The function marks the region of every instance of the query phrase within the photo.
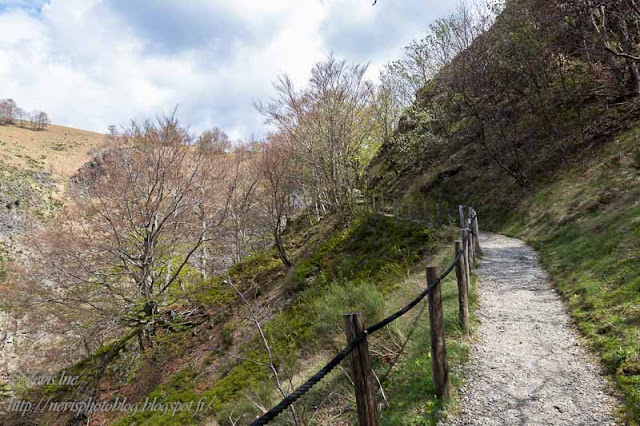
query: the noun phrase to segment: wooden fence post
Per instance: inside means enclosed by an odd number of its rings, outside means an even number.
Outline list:
[[[474,210],[471,206],[468,209],[468,228],[470,229],[471,233],[473,236],[473,244],[469,246],[472,250],[472,261],[474,262],[472,266],[475,268],[476,251],[477,241],[477,234],[475,231],[474,225],[474,221],[472,219],[474,214]]]
[[[374,385],[372,374],[371,363],[366,337],[351,353],[351,363],[355,388],[355,391],[358,413],[359,426],[378,426],[377,405],[375,400]],[[345,329],[347,342],[351,341],[360,333],[364,331],[364,321],[362,312],[345,314]]]
[[[470,283],[471,281],[471,274],[469,256],[469,242],[468,238],[469,232],[468,228],[463,228],[461,232],[462,236],[463,247],[462,248],[464,253],[463,254],[465,266],[465,270],[467,282]],[[466,238],[467,240],[466,245],[464,242]]]
[[[468,223],[467,228],[469,231],[469,252],[470,270],[474,270],[475,268],[475,236],[472,230],[471,226],[472,226],[470,218],[467,218]]]
[[[397,204],[397,199],[394,198],[393,203],[393,214],[396,219],[398,217]]]
[[[444,328],[444,323],[441,292],[441,283],[431,290],[428,296],[431,345],[432,373],[436,396],[441,399],[446,400],[450,398],[450,392],[449,371],[447,361]],[[427,282],[429,286],[433,286],[439,276],[437,267],[427,267]]]
[[[464,256],[460,255],[459,259],[456,263],[455,271],[457,280],[458,288],[459,310],[459,319],[461,328],[464,334],[468,334],[469,330],[469,323],[468,316],[469,318],[468,303],[468,284],[466,278],[464,262]],[[462,251],[462,241],[455,241],[454,246],[454,254],[457,258]]]
[[[464,208],[462,205],[458,205],[459,216],[460,218],[461,235],[461,239],[463,243],[463,249],[465,252],[464,257],[465,255],[466,272],[468,281],[470,281],[470,275],[469,254],[468,249],[469,245],[464,243],[466,235],[467,236],[465,219]]]
[[[472,226],[476,237],[475,240],[475,244],[476,252],[481,253],[480,241],[479,236],[479,228],[477,216],[477,212],[473,209],[474,218]]]
[[[384,193],[382,193],[381,196],[381,212],[384,216],[385,210],[385,204]]]

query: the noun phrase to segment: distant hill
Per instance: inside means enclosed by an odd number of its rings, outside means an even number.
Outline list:
[[[8,165],[17,167],[21,169],[49,171],[55,180],[64,181],[76,172],[82,165],[90,160],[92,150],[104,143],[106,136],[103,134],[61,126],[51,125],[41,131],[35,131],[14,125],[1,125],[0,130],[0,161]]]
[[[0,272],[2,258],[10,258],[22,252],[14,237],[33,227],[37,227],[40,221],[54,213],[63,203],[66,186],[71,176],[90,160],[94,151],[106,141],[106,135],[67,127],[52,125],[43,130],[36,131],[13,124],[0,125]]]

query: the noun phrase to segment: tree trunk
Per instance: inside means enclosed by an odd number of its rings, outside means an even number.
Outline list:
[[[275,233],[274,231],[274,239],[276,248],[279,256],[285,267],[290,268],[292,265],[292,263],[289,259],[281,239],[280,232],[276,231]]]

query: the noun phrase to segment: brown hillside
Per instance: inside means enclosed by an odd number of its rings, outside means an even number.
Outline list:
[[[2,125],[0,129],[0,161],[22,169],[43,170],[51,172],[53,178],[63,183],[91,158],[90,152],[104,143],[106,136],[103,134],[61,126],[51,125],[45,130],[39,131],[34,131],[14,125]]]

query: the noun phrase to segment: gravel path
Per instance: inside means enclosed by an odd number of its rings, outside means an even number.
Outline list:
[[[546,275],[539,266],[536,253],[522,241],[495,234],[483,234],[480,239],[485,256],[477,270],[480,305],[477,314],[480,324],[477,329],[478,341],[473,344],[466,373],[467,383],[461,390],[460,412],[457,417],[449,418],[446,423],[450,425],[604,425],[615,424],[612,412],[617,403],[607,392],[608,385],[602,376],[597,363],[582,346],[559,297],[551,287]]]

